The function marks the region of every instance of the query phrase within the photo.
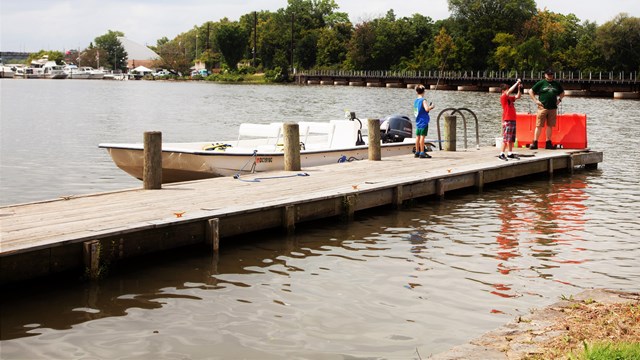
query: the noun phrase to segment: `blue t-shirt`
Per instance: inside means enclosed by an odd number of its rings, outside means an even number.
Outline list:
[[[423,102],[427,100],[423,98],[417,98],[414,102],[413,107],[414,115],[416,119],[416,127],[419,129],[424,128],[429,125],[430,118],[429,113],[424,109]]]

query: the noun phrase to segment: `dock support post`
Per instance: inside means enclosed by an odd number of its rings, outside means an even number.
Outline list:
[[[575,164],[573,155],[570,155],[568,159],[567,169],[572,176],[574,172],[574,168]]]
[[[292,235],[294,233],[295,229],[295,220],[296,216],[295,207],[294,205],[288,205],[283,208],[283,226],[285,229],[288,235]]]
[[[379,119],[368,119],[368,159],[374,161],[381,161],[381,142],[380,127],[380,123]]]
[[[553,177],[554,167],[554,165],[553,158],[549,158],[548,161],[548,173],[550,177]]]
[[[206,231],[206,239],[208,243],[212,246],[212,251],[216,254],[219,250],[219,220],[218,218],[208,219]]]
[[[352,221],[354,217],[356,201],[356,196],[354,195],[348,195],[344,197],[343,202],[345,214],[345,216],[348,221]]]
[[[83,243],[83,248],[84,262],[85,268],[87,272],[88,277],[92,280],[96,280],[99,276],[100,262],[100,244],[99,240],[91,240]]]
[[[456,116],[449,115],[444,117],[444,151],[456,151]]]
[[[479,192],[481,192],[483,191],[484,183],[484,172],[485,171],[481,170],[476,173],[476,186]]]
[[[157,189],[161,189],[162,183],[162,133],[158,131],[144,132],[144,153],[143,176],[143,188],[146,190]]]
[[[300,146],[299,125],[296,123],[288,122],[283,125],[284,149],[284,171],[301,171]]]
[[[397,185],[393,190],[393,196],[392,201],[394,209],[398,209],[402,206],[403,202],[403,185]]]
[[[444,179],[438,179],[436,182],[436,192],[440,199],[443,200],[445,195],[445,186]]]

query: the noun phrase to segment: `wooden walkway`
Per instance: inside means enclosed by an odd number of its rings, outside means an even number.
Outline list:
[[[432,153],[433,159],[417,159],[410,155],[384,158],[380,161],[356,161],[304,169],[300,172],[279,172],[245,175],[237,179],[230,177],[164,185],[162,190],[147,190],[135,189],[68,198],[36,203],[0,207],[0,285],[65,271],[85,271],[97,259],[110,262],[125,258],[197,243],[209,242],[215,247],[219,238],[270,228],[283,228],[292,231],[296,223],[334,216],[352,217],[355,211],[386,205],[400,206],[404,200],[433,195],[443,197],[447,191],[470,187],[482,188],[484,184],[539,173],[549,173],[564,170],[572,171],[579,166],[596,167],[603,157],[602,153],[586,150],[536,150],[520,149],[520,153],[536,155],[506,162],[496,158],[498,151],[495,147],[453,152],[437,151]]]

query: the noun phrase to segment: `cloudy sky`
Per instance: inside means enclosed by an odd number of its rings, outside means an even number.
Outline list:
[[[263,10],[274,11],[287,6],[287,0],[79,0],[0,0],[0,51],[18,51],[61,50],[84,48],[96,37],[105,34],[109,29],[124,32],[125,36],[141,44],[155,45],[157,40],[165,36],[171,38],[207,21],[217,21],[225,17],[234,20],[247,13]],[[393,9],[397,16],[410,16],[417,12],[437,20],[449,17],[447,0],[404,1],[366,0],[335,0],[341,11],[348,13],[352,22],[356,23],[384,15],[389,9]],[[579,19],[592,21],[601,24],[612,19],[621,12],[626,12],[632,16],[640,16],[640,0],[536,0],[538,8],[564,14],[574,13]]]

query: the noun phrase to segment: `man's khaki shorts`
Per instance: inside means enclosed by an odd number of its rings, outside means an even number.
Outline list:
[[[547,126],[552,127],[556,125],[557,109],[546,109],[538,109],[536,121],[536,127],[542,127],[546,124]]]

